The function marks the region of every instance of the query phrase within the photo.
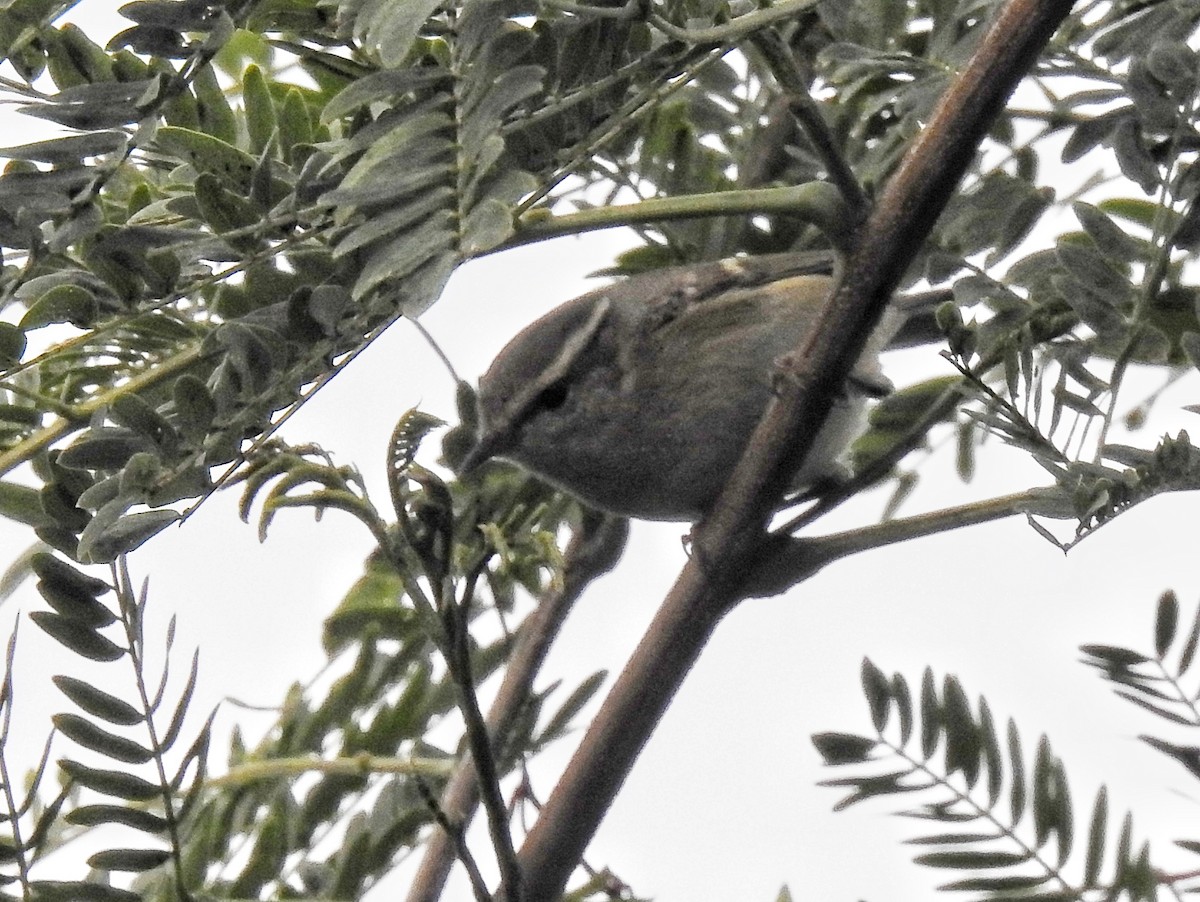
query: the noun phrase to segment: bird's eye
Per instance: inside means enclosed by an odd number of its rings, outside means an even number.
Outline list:
[[[560,380],[543,390],[537,397],[534,407],[540,410],[551,411],[561,407],[567,398],[569,390],[565,380]]]

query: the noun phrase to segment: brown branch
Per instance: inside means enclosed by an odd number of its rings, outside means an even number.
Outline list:
[[[1037,489],[983,500],[903,518],[893,519],[859,528],[817,537],[794,537],[777,533],[763,545],[749,577],[739,591],[747,597],[765,597],[779,594],[814,575],[826,566],[843,558],[888,545],[1027,513],[1035,509],[1040,497]]]
[[[695,551],[587,733],[519,853],[528,899],[557,899],[647,739],[722,615],[736,603],[734,586],[762,543],[766,522],[798,461],[803,459],[897,283],[967,169],[990,124],[1061,20],[1069,14],[1074,0],[1010,0],[1001,9],[967,67],[945,93],[924,130],[889,183],[849,254],[843,276],[813,335],[785,366],[779,389],[712,514],[695,532]]]

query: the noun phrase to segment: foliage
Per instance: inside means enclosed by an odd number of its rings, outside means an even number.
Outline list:
[[[0,183],[0,475],[29,468],[0,484],[0,513],[32,528],[49,551],[31,560],[48,606],[34,621],[78,658],[134,663],[134,703],[73,676],[57,678],[75,709],[59,716],[55,729],[104,760],[157,767],[154,780],[69,761],[63,791],[41,799],[50,748],[21,800],[6,769],[5,877],[39,898],[360,897],[440,822],[471,857],[438,801],[469,747],[480,766],[501,868],[512,867],[495,783],[563,731],[597,682],[588,681],[544,719],[536,694],[490,739],[473,688],[510,655],[509,625],[527,599],[572,589],[564,537],[586,538],[589,520],[569,501],[499,464],[474,479],[447,481],[414,456],[432,423],[410,413],[394,437],[388,514],[368,497],[358,473],[315,447],[288,447],[271,438],[279,424],[397,319],[427,310],[459,263],[539,238],[606,225],[633,225],[643,242],[615,267],[625,273],[722,256],[840,248],[978,44],[996,0],[578,4],[570,1],[140,0],[120,10],[130,24],[103,43],[70,21],[71,0],[13,0],[0,11],[0,52],[16,74],[2,86],[55,136],[7,148]],[[1189,258],[1198,247],[1195,0],[1084,2],[1032,63],[1025,94],[997,116],[970,172],[907,271],[902,288],[941,287],[953,300],[937,314],[957,376],[908,387],[877,406],[856,458],[863,483],[891,474],[899,497],[916,479],[908,453],[952,423],[965,478],[977,443],[994,434],[1039,462],[1051,481],[1026,493],[1020,508],[1043,535],[1067,547],[1156,493],[1197,488],[1200,457],[1185,432],[1138,447],[1112,441],[1128,372],[1145,367],[1173,380],[1200,361],[1197,287]],[[250,749],[236,740],[225,782],[203,780],[208,729],[168,768],[196,677],[195,667],[163,729],[142,658],[145,597],[131,588],[124,557],[227,482],[244,484],[244,517],[259,505],[262,532],[281,508],[346,511],[368,529],[379,547],[326,629],[326,648],[342,672],[328,684],[296,689],[267,738]],[[892,774],[847,778],[852,800],[914,788],[950,793],[911,811],[934,821],[988,820],[990,833],[937,833],[923,863],[975,872],[955,884],[975,892],[1148,893],[1155,879],[1126,826],[1109,847],[1104,793],[1094,800],[1080,882],[1062,877],[1075,834],[1063,767],[1043,741],[1029,773],[1012,726],[1003,745],[985,705],[974,712],[958,682],[925,680],[916,709],[905,683],[864,668],[877,738],[824,734],[818,745],[831,763],[864,764],[873,751],[905,762]],[[1132,702],[1194,726],[1161,684],[1176,687],[1195,654],[1196,628],[1186,635],[1175,675],[1146,675],[1175,639],[1175,607],[1163,602],[1155,658],[1095,647],[1087,652]],[[94,824],[120,824],[166,842],[100,853],[89,882],[53,885],[31,874],[45,854]],[[792,188],[832,181],[849,210],[842,228],[815,229]],[[460,461],[474,424],[468,395],[460,427],[445,437],[444,462]],[[1079,183],[1055,190],[1046,173],[1058,163],[1085,164]],[[701,205],[665,218],[638,203],[681,198]],[[9,678],[1,695],[0,768],[14,699]],[[1151,741],[1195,774],[1195,747]],[[1031,811],[1033,842],[997,852]],[[448,723],[462,742],[435,745],[429,732]],[[765,199],[755,215],[726,215],[748,196]],[[100,583],[65,560],[110,566]],[[130,889],[108,886],[109,871],[138,873]],[[1045,520],[1073,521],[1074,535],[1058,539]],[[602,878],[581,893],[626,893]],[[79,788],[120,800],[79,804]],[[145,726],[149,738],[133,739],[111,727]],[[485,619],[502,638],[480,642]]]
[[[193,656],[187,680],[174,704],[165,706],[174,623],[173,619],[166,638],[167,663],[154,684],[146,670],[145,612],[148,598],[145,587],[137,594],[123,565],[111,567],[113,584],[85,574],[55,555],[40,553],[31,559],[40,593],[52,610],[33,612],[33,621],[74,655],[106,664],[128,661],[132,671],[135,701],[131,703],[91,682],[67,675],[54,676],[54,682],[74,707],[53,717],[55,731],[112,767],[95,767],[74,756],[58,759],[61,788],[47,803],[40,798],[54,736],[47,739],[43,756],[22,797],[18,799],[6,753],[14,709],[13,670],[17,633],[10,638],[0,702],[0,774],[5,792],[5,863],[16,872],[5,876],[4,883],[19,885],[22,895],[5,898],[82,899],[121,902],[143,898],[140,894],[95,881],[49,880],[32,874],[33,866],[79,833],[99,827],[118,828],[133,836],[135,845],[110,847],[89,856],[88,865],[98,871],[144,873],[157,870],[176,896],[197,878],[184,856],[185,842],[205,783],[211,716],[182,754],[176,751],[198,675],[198,654]],[[115,589],[117,611],[100,599]],[[115,641],[102,631],[113,625],[123,634]],[[137,773],[145,765],[155,768],[150,778]],[[127,735],[131,729],[144,734],[144,739]],[[142,844],[153,837],[149,849]]]
[[[899,813],[943,830],[908,840],[914,845],[939,848],[915,856],[919,865],[971,873],[941,887],[981,894],[974,897],[1037,900],[1154,899],[1161,888],[1179,897],[1196,891],[1194,872],[1175,875],[1152,868],[1148,844],[1135,849],[1132,816],[1128,812],[1115,832],[1110,822],[1107,792],[1103,786],[1096,792],[1087,820],[1077,822],[1064,766],[1045,736],[1040,737],[1031,767],[1027,767],[1017,725],[1010,719],[1002,737],[985,699],[974,709],[958,679],[945,677],[940,691],[931,670],[926,669],[916,703],[907,681],[897,673],[890,678],[869,661],[864,661],[861,680],[876,734],[822,733],[812,738],[826,765],[855,769],[855,775],[826,780],[822,784],[851,790],[835,807],[842,809],[870,798],[898,795],[918,799]],[[1191,665],[1200,637],[1200,605],[1178,650],[1174,668],[1166,662],[1177,637],[1178,601],[1169,591],[1159,601],[1155,627],[1155,654],[1147,655],[1124,647],[1084,645],[1085,663],[1097,668],[1118,687],[1115,692],[1171,724],[1197,729],[1199,692],[1186,690],[1181,683]],[[1182,763],[1193,778],[1200,779],[1197,746],[1183,746],[1152,736],[1143,736],[1145,743]],[[1200,841],[1185,838],[1176,844],[1192,853],[1200,852]]]

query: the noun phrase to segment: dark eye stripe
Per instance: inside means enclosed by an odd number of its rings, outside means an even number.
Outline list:
[[[551,411],[561,407],[568,397],[569,389],[565,380],[560,380],[539,393],[531,408],[531,412],[542,411]]]

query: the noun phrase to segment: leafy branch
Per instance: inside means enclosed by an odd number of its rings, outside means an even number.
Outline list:
[[[1125,815],[1113,846],[1105,788],[1097,791],[1087,823],[1082,859],[1072,857],[1076,836],[1085,833],[1076,822],[1064,766],[1044,736],[1039,740],[1031,766],[1026,763],[1017,726],[1010,720],[1002,738],[987,703],[981,700],[976,711],[956,678],[946,677],[939,688],[931,670],[925,671],[916,703],[908,683],[899,675],[887,676],[870,662],[864,661],[861,678],[876,735],[821,733],[812,738],[827,765],[857,770],[853,775],[823,781],[822,785],[850,790],[835,806],[839,811],[870,798],[897,796],[929,800],[909,803],[898,814],[928,822],[941,830],[908,841],[914,845],[938,847],[918,855],[915,862],[929,867],[970,872],[940,888],[1022,899],[1110,899],[1127,892],[1130,899],[1153,899],[1161,878],[1151,865],[1147,845],[1134,852],[1131,815]],[[1066,869],[1073,862],[1082,869],[1080,877],[1069,876]]]

